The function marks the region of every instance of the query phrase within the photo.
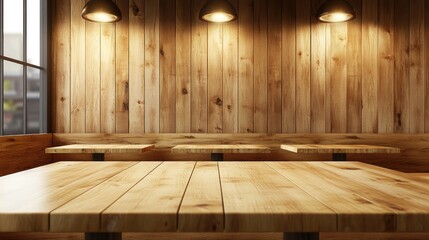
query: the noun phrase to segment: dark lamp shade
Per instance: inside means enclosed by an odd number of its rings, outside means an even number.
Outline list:
[[[233,5],[227,0],[208,0],[204,6],[202,8],[199,13],[199,18],[204,21],[211,22],[215,22],[219,23],[228,22],[235,20],[237,17],[237,13]]]
[[[89,0],[91,1],[87,2],[82,11],[81,16],[85,19],[89,21],[95,22],[106,23],[116,22],[121,20],[122,16],[121,12],[117,5],[111,0]]]
[[[354,10],[352,5],[346,0],[326,0],[326,1],[322,3],[318,9],[317,14],[317,19],[320,21],[330,23],[343,22],[351,20],[355,18],[356,14]]]

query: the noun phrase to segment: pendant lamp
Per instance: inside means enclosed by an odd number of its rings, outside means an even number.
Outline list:
[[[322,3],[318,9],[317,14],[317,19],[320,21],[328,23],[345,22],[353,19],[357,16],[354,10],[352,5],[346,0],[326,0],[326,1]]]
[[[204,21],[220,23],[234,21],[237,17],[237,13],[233,5],[227,0],[208,0],[202,8],[199,13],[199,18]]]
[[[91,1],[87,2],[82,11],[81,16],[85,19],[89,21],[103,23],[107,23],[116,22],[121,20],[122,16],[121,12],[117,5],[111,0],[89,0]]]

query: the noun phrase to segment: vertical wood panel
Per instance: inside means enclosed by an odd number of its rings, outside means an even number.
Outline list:
[[[346,62],[347,50],[347,23],[336,23],[331,26],[331,56],[330,65],[331,69],[330,86],[331,120],[331,132],[336,133],[347,132],[347,66]]]
[[[85,133],[85,57],[85,20],[81,16],[81,11],[85,4],[85,0],[76,0],[71,2],[71,52],[76,54],[71,54],[71,59],[70,72],[72,81],[70,97],[71,103],[71,117],[70,121],[72,133]]]
[[[394,93],[394,125],[394,131],[399,133],[408,132],[409,130],[409,101],[410,97],[409,92],[410,83],[409,52],[410,37],[409,34],[410,30],[409,26],[410,20],[410,2],[407,0],[395,0],[394,15],[395,13],[394,24]]]
[[[101,117],[100,128],[101,132],[110,133],[116,133],[116,122],[115,115],[116,111],[115,107],[116,95],[116,70],[115,66],[116,62],[115,45],[116,45],[115,32],[115,24],[112,23],[108,24],[101,24],[101,69],[100,73],[101,79]]]
[[[378,88],[378,133],[386,133],[393,132],[394,126],[394,86],[393,82],[394,78],[394,55],[393,51],[394,41],[393,37],[394,35],[394,1],[390,0],[379,0],[378,13],[379,17],[378,26],[379,27],[378,36],[379,73],[378,84],[381,88]]]
[[[70,0],[55,0],[53,2],[55,11],[53,11],[52,20],[56,23],[53,28],[53,38],[52,40],[54,45],[52,53],[53,61],[52,59],[53,69],[53,82],[52,89],[54,89],[53,100],[54,111],[53,114],[53,131],[56,132],[69,133],[70,131],[70,73],[70,47],[71,27],[70,19],[71,9]]]
[[[341,132],[358,133],[429,132],[429,51],[426,43],[429,38],[429,5],[423,0],[350,0],[357,13],[357,18],[350,22],[339,24],[320,24],[314,17],[321,0],[288,1],[274,0],[233,0],[240,17],[235,21],[223,24],[208,24],[198,19],[198,14],[205,0],[176,0],[173,4],[168,0],[116,0],[123,13],[123,19],[115,24],[100,24],[84,21],[79,14],[86,0],[70,1],[53,1],[52,10],[53,18],[52,47],[52,119],[54,132],[122,132],[127,133],[160,132],[290,132]]]
[[[145,37],[144,4],[144,0],[129,0],[130,5],[129,24],[129,102],[129,133],[144,133],[145,121],[145,79]]]
[[[254,132],[254,59],[254,55],[253,51],[254,47],[253,34],[254,34],[253,27],[253,20],[254,6],[252,0],[239,0],[239,10],[240,14],[239,21],[239,84],[238,92],[239,98],[239,132],[244,133],[249,133]]]
[[[236,19],[235,21],[223,24],[223,133],[238,133],[238,94],[237,96],[238,88],[238,22]],[[236,10],[238,6],[238,0],[233,0],[229,1],[235,6]]]
[[[175,43],[176,45],[175,37],[176,39],[175,24],[176,18],[175,14],[176,10],[175,1],[167,0],[160,0],[160,13],[159,17],[160,21],[160,34],[159,38],[160,44],[160,132],[169,133],[176,132],[176,110],[175,106],[176,96],[176,60]]]
[[[223,83],[223,77],[222,49],[222,42],[223,36],[222,25],[217,23],[208,23],[208,77],[207,79],[208,83],[208,133],[219,133],[223,132],[222,126],[223,112],[223,107],[222,109],[223,101],[222,91],[223,89],[222,85]]]
[[[362,50],[361,52],[362,46],[362,0],[350,0],[350,3],[353,5],[357,15],[355,19],[347,23],[347,63],[346,61],[347,69],[347,132],[352,133],[358,133],[362,132]]]
[[[147,133],[154,133],[159,132],[159,89],[160,91],[159,85],[160,81],[159,76],[159,29],[159,0],[145,0],[145,80],[145,131]]]
[[[425,58],[424,62],[425,90],[425,132],[429,134],[429,2],[428,4],[426,0],[425,3],[425,7],[424,5],[425,13],[424,38],[425,42],[424,51],[424,58]]]
[[[191,78],[191,18],[191,0],[176,0],[176,132],[181,133],[191,132],[191,100],[190,96]]]
[[[129,74],[128,70],[129,66],[129,51],[128,46],[129,39],[128,35],[129,25],[129,6],[128,1],[124,0],[117,0],[116,2],[122,13],[122,20],[116,24],[116,133],[125,133],[129,132]]]
[[[282,87],[281,83],[282,71],[282,59],[281,55],[282,39],[282,32],[281,34],[282,27],[281,23],[282,11],[280,7],[282,2],[281,0],[268,0],[268,63],[268,102],[268,133],[277,133],[282,131],[282,123],[281,119],[282,115]]]
[[[311,81],[310,85],[311,99],[311,132],[320,133],[325,132],[325,75],[326,71],[325,66],[326,37],[325,33],[326,29],[326,24],[320,22],[315,18],[311,18]],[[319,6],[322,2],[322,0],[312,0],[311,2],[312,16],[316,16],[315,15]]]
[[[268,75],[268,51],[272,52],[272,46],[268,49],[268,10],[267,5],[270,0],[255,0],[254,3],[254,71],[254,102],[255,106],[254,123],[254,133],[260,133],[267,132],[268,128],[268,105],[271,104],[268,100],[268,91],[267,87]]]
[[[310,103],[310,56],[311,52],[310,33],[310,11],[311,7],[310,0],[300,0],[296,2],[296,75],[296,109],[295,107],[296,115],[296,132],[310,132]]]
[[[411,16],[410,23],[410,94],[410,133],[423,133],[425,128],[424,115],[425,88],[424,67],[424,56],[425,44],[424,38],[425,18],[425,0],[412,0],[410,3]],[[429,44],[427,41],[426,44]],[[429,94],[427,91],[426,94]]]
[[[86,89],[86,133],[96,133],[100,132],[100,124],[101,126],[100,117],[100,73],[100,47],[100,24],[92,22],[86,21]]]
[[[362,0],[362,133],[376,133],[378,130],[378,101],[377,97],[378,87],[378,58],[377,54],[378,36],[378,20],[377,16],[378,8],[378,0]]]
[[[192,17],[191,21],[192,25],[192,37],[191,42],[192,46],[191,53],[191,80],[192,78],[191,87],[191,131],[193,132],[200,133],[207,132],[207,80],[207,49],[208,51],[207,42],[207,23],[200,21],[198,17],[199,11],[205,2],[204,0],[194,0],[192,3],[192,9],[191,11]]]
[[[292,0],[290,1],[282,1],[282,132],[287,133],[295,132],[295,90],[296,82],[295,84],[296,72],[296,30],[296,0]]]

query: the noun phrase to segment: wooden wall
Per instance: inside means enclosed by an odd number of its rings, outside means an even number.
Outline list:
[[[38,134],[36,135],[29,135],[7,136],[0,136],[0,176],[32,168],[51,163],[52,161],[52,156],[44,153],[46,147],[52,147],[52,134]]]
[[[52,48],[53,130],[58,133],[180,133],[185,132],[202,133],[429,133],[429,2],[424,0],[349,0],[357,11],[357,18],[349,23],[327,24],[316,22],[314,15],[320,0],[231,0],[238,10],[239,20],[225,24],[208,24],[198,20],[198,11],[206,0],[115,0],[123,13],[123,20],[116,24],[99,24],[84,21],[79,15],[86,0],[51,0],[53,24]]]

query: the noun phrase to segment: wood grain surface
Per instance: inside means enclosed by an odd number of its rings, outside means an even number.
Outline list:
[[[151,144],[70,144],[72,145],[67,145],[55,147],[46,148],[45,152],[48,153],[142,153],[148,151],[155,148],[155,146]]]
[[[303,144],[299,145],[291,144],[282,144],[281,149],[296,153],[401,153],[399,148],[388,147],[369,145],[362,145],[352,144],[348,145],[328,144]]]
[[[225,145],[213,144],[197,144],[193,145],[177,145],[170,150],[174,153],[270,153],[270,148],[266,146],[260,145],[231,145],[223,144]]]
[[[145,232],[280,232],[429,232],[429,204],[427,197],[428,180],[411,175],[358,162],[187,162],[60,162],[0,178],[0,232],[38,231],[43,232],[65,231],[70,232],[88,231]]]
[[[44,153],[44,149],[52,146],[52,134],[38,134],[34,135],[5,136],[0,136],[0,176],[32,168],[51,163],[52,161],[52,156]]]

